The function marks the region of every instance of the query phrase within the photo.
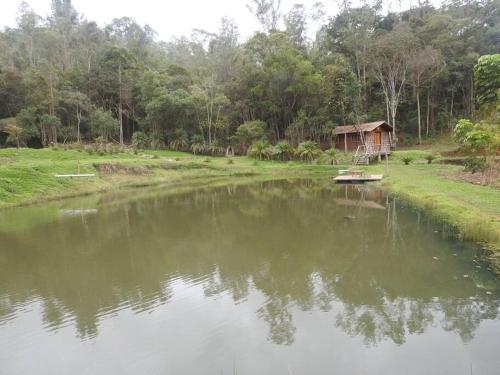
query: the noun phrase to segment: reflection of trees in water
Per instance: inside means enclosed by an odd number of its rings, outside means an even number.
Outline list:
[[[293,325],[291,309],[292,305],[289,300],[289,297],[276,296],[270,298],[257,312],[259,317],[263,319],[268,323],[270,328],[268,337],[273,343],[280,344],[289,345],[294,342],[294,335],[296,331],[296,327]]]
[[[424,332],[431,325],[439,322],[444,329],[459,333],[464,341],[470,340],[482,319],[497,319],[499,301],[477,289],[474,283],[485,285],[494,291],[499,284],[483,272],[466,279],[461,275],[472,272],[467,245],[453,258],[450,242],[432,236],[431,223],[424,218],[417,226],[413,211],[400,209],[395,202],[377,192],[350,187],[322,186],[309,181],[302,183],[266,183],[245,187],[232,187],[197,191],[191,194],[134,201],[118,206],[101,206],[98,215],[86,217],[83,227],[79,218],[33,230],[28,238],[25,233],[6,236],[2,241],[9,248],[0,252],[0,321],[36,296],[44,301],[44,323],[52,329],[64,326],[72,316],[82,338],[97,335],[99,318],[122,308],[130,307],[137,312],[150,310],[169,301],[173,297],[172,284],[179,279],[189,283],[201,283],[207,297],[230,292],[235,302],[244,300],[253,288],[261,292],[267,301],[255,313],[269,325],[269,339],[278,344],[293,344],[296,329],[293,320],[294,309],[330,311],[335,301],[336,325],[351,336],[362,336],[367,344],[375,344],[386,338],[402,344],[409,334]],[[332,200],[337,197],[354,201],[354,205],[339,206]],[[369,209],[370,205],[357,205],[361,193],[363,203],[374,202],[386,209]],[[440,262],[432,261],[433,255],[439,255]]]

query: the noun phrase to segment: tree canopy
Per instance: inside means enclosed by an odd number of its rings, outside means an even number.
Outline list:
[[[182,37],[166,42],[158,40],[154,30],[127,17],[117,18],[103,28],[84,18],[72,5],[70,0],[52,0],[52,14],[45,18],[36,14],[27,3],[21,3],[16,27],[0,30],[0,118],[17,118],[18,144],[43,145],[60,142],[94,141],[96,136],[122,143],[131,143],[134,132],[141,132],[136,138],[154,147],[173,145],[188,148],[191,143],[216,147],[232,145],[249,148],[248,142],[265,138],[274,143],[285,140],[294,146],[307,141],[323,144],[332,138],[332,128],[339,125],[384,119],[393,125],[398,139],[405,141],[450,131],[458,118],[471,118],[486,103],[496,103],[499,85],[500,19],[497,0],[473,0],[447,3],[438,8],[424,2],[406,11],[382,13],[381,4],[354,6],[345,1],[338,14],[328,16],[319,2],[311,9],[297,3],[288,13],[284,13],[279,0],[252,0],[247,6],[263,28],[246,40],[240,40],[236,22],[223,17],[218,31],[195,30],[191,38]],[[312,39],[308,29],[312,24],[319,30]]]

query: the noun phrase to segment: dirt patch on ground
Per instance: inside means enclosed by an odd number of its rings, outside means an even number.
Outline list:
[[[499,166],[496,166],[484,172],[479,172],[473,173],[465,171],[459,171],[454,174],[454,178],[464,181],[469,182],[476,185],[490,186],[495,188],[500,189],[500,170]]]
[[[152,168],[147,165],[143,165],[129,166],[119,163],[95,163],[93,165],[97,172],[101,173],[110,174],[114,174],[118,173],[138,175],[143,175],[152,173]]]
[[[17,160],[13,157],[0,157],[0,164],[8,164],[13,163]]]
[[[442,156],[449,157],[464,157],[468,155],[464,150],[460,149],[453,149],[455,150],[442,151],[441,154]]]
[[[438,160],[437,163],[442,164],[461,165],[463,166],[465,164],[466,158],[445,158]]]

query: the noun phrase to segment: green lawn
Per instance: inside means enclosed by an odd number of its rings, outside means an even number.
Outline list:
[[[258,161],[245,157],[233,157],[231,165],[226,158],[218,158],[192,155],[187,153],[171,151],[147,151],[136,154],[131,152],[101,155],[91,154],[83,151],[56,149],[0,149],[0,208],[95,192],[113,190],[126,187],[177,183],[204,179],[248,177],[261,178],[277,178],[327,176],[337,173],[332,166],[310,165],[298,162],[272,162]],[[98,174],[93,165],[97,163],[119,163],[125,166],[144,166],[150,169],[148,174],[129,173]],[[96,173],[96,178],[56,178],[55,174],[76,174],[79,166],[81,173]]]

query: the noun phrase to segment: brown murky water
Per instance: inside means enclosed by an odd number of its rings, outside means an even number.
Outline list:
[[[217,188],[174,195],[156,191],[149,196],[129,198],[105,196],[0,212],[0,374],[328,374],[500,374],[500,282],[477,258],[477,247],[448,238],[448,228],[430,221],[425,215],[367,186],[334,186],[326,183],[277,181],[242,187]]]

